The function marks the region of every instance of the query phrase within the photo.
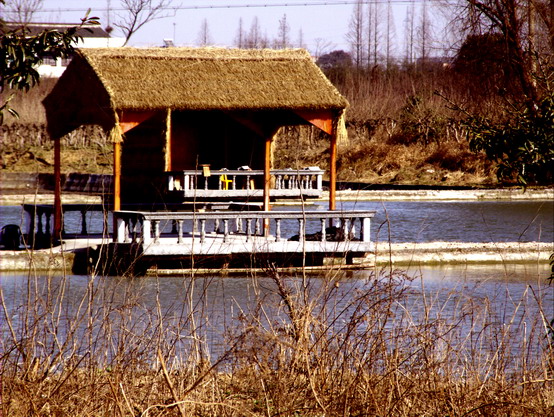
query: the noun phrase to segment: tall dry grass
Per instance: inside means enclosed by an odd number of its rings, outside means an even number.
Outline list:
[[[476,300],[457,292],[439,296],[419,291],[412,278],[399,271],[377,270],[360,279],[330,273],[323,277],[284,277],[270,268],[267,278],[251,276],[247,287],[234,283],[232,276],[223,280],[206,277],[138,281],[111,277],[63,277],[31,275],[18,285],[21,291],[9,293],[4,285],[0,289],[3,321],[1,341],[0,374],[2,381],[1,412],[7,416],[246,416],[549,416],[554,412],[554,346],[547,336],[548,324],[542,300],[532,289],[503,306],[486,297]]]

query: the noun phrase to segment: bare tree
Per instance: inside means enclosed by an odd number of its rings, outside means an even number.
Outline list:
[[[506,63],[513,75],[512,83],[517,83],[529,111],[534,112],[538,105],[541,96],[536,85],[536,81],[541,78],[547,79],[552,76],[552,70],[547,70],[549,74],[544,74],[539,77],[535,72],[535,68],[548,68],[548,65],[544,66],[540,63],[549,61],[554,53],[554,2],[550,0],[461,0],[458,18],[464,22],[466,33],[471,34],[496,33],[501,34],[508,59]],[[549,37],[549,42],[542,44],[543,50],[538,49],[534,43],[538,41],[534,36],[540,33]],[[545,91],[549,91],[548,82],[542,85]],[[529,7],[529,1],[533,2],[533,8]],[[538,60],[540,65],[536,66],[534,60]]]
[[[385,51],[386,59],[386,68],[389,69],[392,63],[394,53],[395,49],[394,45],[395,45],[396,32],[393,13],[392,4],[391,0],[388,0],[387,5],[387,10],[386,31],[387,29],[386,38],[386,53]]]
[[[198,36],[197,41],[198,45],[203,46],[207,46],[211,44],[212,44],[212,42],[210,34],[209,27],[207,19],[203,19],[200,30]]]
[[[300,28],[298,34],[297,47],[300,48],[306,48],[306,46],[304,42],[304,36],[302,28]]]
[[[363,0],[357,0],[354,6],[349,24],[349,29],[346,35],[346,38],[350,45],[351,53],[356,67],[361,68],[365,60],[366,52],[364,47],[365,41],[365,34],[364,27],[365,29],[364,19]]]
[[[167,11],[171,3],[171,0],[121,0],[121,7],[124,11],[117,15],[117,21],[113,24],[122,30],[125,40],[124,45],[128,43],[133,34],[135,33],[146,24],[154,20],[164,18],[169,16]]]
[[[406,13],[406,17],[404,21],[405,47],[405,62],[408,64],[413,64],[414,60],[414,54],[415,32],[415,2],[416,1],[412,0],[407,8]]]
[[[420,15],[419,24],[416,30],[417,34],[419,54],[419,57],[422,64],[425,65],[429,57],[429,51],[431,46],[432,38],[432,25],[431,20],[429,16],[429,9],[428,0],[423,0]]]
[[[530,0],[530,5],[532,5],[535,13],[534,17],[536,24],[535,31],[536,37],[535,41],[536,49],[543,48],[546,50],[554,51],[554,0]],[[543,46],[543,42],[549,45],[547,46]],[[529,19],[534,19],[531,15]]]
[[[35,13],[41,9],[43,4],[43,0],[11,0],[8,4],[3,6],[5,18],[12,21],[20,23],[27,24],[31,22]]]
[[[242,18],[243,17],[239,18],[239,25],[237,31],[237,33],[235,39],[235,45],[239,48],[244,48],[245,46],[246,34],[243,26],[243,22]]]
[[[275,41],[275,47],[279,49],[284,49],[290,46],[290,27],[288,23],[286,14],[285,13],[279,21],[277,37]]]
[[[314,40],[314,49],[315,50],[311,51],[316,60],[323,55],[328,53],[329,52],[336,46],[329,41],[321,38],[317,38],[315,39]]]
[[[366,53],[368,66],[378,64],[382,37],[382,8],[380,2],[370,2],[367,4],[366,15],[367,19],[366,30]]]
[[[268,46],[268,42],[267,37],[263,35],[261,29],[257,15],[253,20],[249,31],[246,37],[245,42],[245,47],[249,49],[257,49],[264,48]]]

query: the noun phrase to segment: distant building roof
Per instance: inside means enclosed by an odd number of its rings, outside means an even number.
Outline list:
[[[73,27],[77,27],[81,25],[81,23],[29,23],[7,22],[5,24],[5,28],[10,31],[25,28],[29,35],[33,36],[38,34],[45,30],[54,30],[62,32],[67,30]],[[77,34],[80,36],[90,38],[109,38],[110,34],[99,25],[86,25],[77,30]],[[2,31],[1,27],[0,31]]]

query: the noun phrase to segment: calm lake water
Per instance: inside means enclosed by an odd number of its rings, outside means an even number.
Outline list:
[[[493,201],[489,202],[475,201],[417,201],[387,202],[359,201],[339,203],[338,210],[373,210],[377,212],[372,222],[372,240],[377,241],[408,242],[443,241],[476,242],[503,242],[507,241],[522,242],[531,241],[554,242],[554,201]],[[0,226],[7,224],[23,225],[22,209],[18,206],[0,206]],[[101,213],[88,213],[89,232],[102,233],[103,220]],[[67,231],[79,231],[81,226],[80,213],[68,212],[65,221]],[[298,227],[294,224],[289,225],[289,230],[284,223],[283,228],[284,236],[296,234]],[[327,203],[322,202],[306,207],[310,210],[326,209]],[[274,210],[298,210],[298,207],[274,205]],[[112,223],[109,218],[107,224],[111,227]]]
[[[132,279],[118,277],[58,276],[30,276],[5,273],[0,275],[0,284],[5,308],[0,308],[2,321],[9,316],[16,329],[22,329],[27,305],[31,301],[34,310],[58,325],[56,332],[65,333],[75,319],[86,313],[88,317],[103,318],[102,323],[114,323],[113,327],[125,317],[132,318],[134,332],[146,338],[151,325],[160,317],[164,327],[175,335],[175,350],[186,352],[191,343],[190,320],[195,317],[194,323],[205,342],[205,349],[217,357],[226,349],[229,331],[240,326],[242,316],[247,316],[263,307],[264,317],[285,324],[283,304],[278,295],[275,282],[268,276],[210,277],[148,277]],[[394,301],[394,319],[403,325],[407,322],[419,323],[434,318],[434,322],[458,323],[461,336],[507,326],[514,331],[510,343],[520,343],[523,333],[534,340],[535,349],[542,345],[545,339],[544,320],[554,318],[554,285],[547,285],[549,265],[524,264],[520,265],[462,265],[423,267],[406,271],[397,271],[392,274],[399,278],[402,298]],[[338,209],[377,210],[372,226],[372,240],[397,242],[446,241],[474,242],[527,241],[553,242],[554,238],[554,201],[480,202],[343,202]],[[325,296],[325,303],[341,314],[333,323],[343,323],[357,307],[351,303],[375,281],[375,271],[360,271],[343,275],[334,290]],[[323,303],[321,292],[329,280],[323,276],[298,277],[286,277],[287,283],[295,294],[307,294],[309,298]],[[21,208],[14,206],[2,206],[0,210],[0,224],[21,224]],[[101,232],[103,219],[96,213],[89,218],[89,230]],[[79,214],[71,213],[66,216],[66,225],[80,229]],[[475,327],[475,315],[483,313],[483,323]],[[318,203],[308,208],[325,210],[327,203]],[[2,338],[9,339],[7,326],[2,325]],[[275,207],[280,210],[298,209],[290,206]],[[390,270],[383,270],[376,275],[391,274]],[[529,329],[539,329],[528,334]]]
[[[160,326],[170,333],[176,354],[190,352],[192,336],[190,330],[192,317],[203,347],[215,358],[228,348],[229,333],[243,325],[246,316],[258,315],[267,326],[286,327],[285,308],[274,280],[267,276],[205,276],[193,278],[180,276],[137,278],[73,276],[30,276],[4,273],[0,275],[0,286],[5,307],[0,307],[0,315],[10,318],[17,332],[22,331],[29,310],[39,318],[40,330],[52,328],[62,341],[73,324],[80,323],[78,340],[86,338],[88,321],[92,318],[96,323],[93,331],[96,337],[107,332],[106,325],[119,339],[118,324],[125,322],[125,333],[131,331],[135,338],[149,340]],[[545,264],[501,265],[476,265],[428,266],[407,270],[359,271],[332,277],[312,276],[304,277],[296,276],[284,277],[283,281],[295,296],[307,295],[305,302],[314,302],[315,310],[324,309],[333,313],[327,320],[332,320],[332,328],[339,332],[344,330],[342,326],[363,308],[369,311],[368,315],[377,314],[382,307],[371,307],[375,299],[393,292],[392,304],[383,303],[391,308],[389,329],[395,331],[404,326],[411,329],[433,325],[453,329],[448,332],[463,340],[472,336],[499,338],[494,332],[504,332],[510,353],[517,357],[522,349],[528,349],[530,354],[539,355],[545,341],[545,323],[554,317],[554,285],[548,285],[549,266]],[[396,283],[393,287],[375,292],[375,281],[386,286],[392,273]],[[10,340],[8,328],[2,325],[2,340]],[[365,302],[360,301],[363,294],[370,294]],[[81,350],[89,349],[86,343]],[[94,345],[104,345],[99,340]],[[520,344],[526,338],[525,347]]]

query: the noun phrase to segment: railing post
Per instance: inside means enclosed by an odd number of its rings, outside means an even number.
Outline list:
[[[323,188],[323,175],[321,174],[317,174],[316,176],[316,180],[317,186],[316,184],[317,190],[322,190]]]
[[[27,225],[27,236],[28,243],[32,244],[34,243],[33,241],[35,233],[35,215],[36,207],[33,207],[33,209],[32,213],[27,210],[25,210],[25,221]]]
[[[151,243],[152,239],[151,234],[151,221],[146,219],[143,219],[142,230],[142,237],[143,245],[147,246]]]
[[[251,237],[252,232],[251,219],[246,219],[246,240],[249,241]]]
[[[169,174],[168,179],[168,191],[174,191],[174,176],[173,174]]]
[[[322,242],[326,242],[326,220],[325,218],[321,218],[320,220],[321,224],[321,240]]]
[[[225,219],[223,219],[224,228],[224,232],[223,241],[226,242],[228,241],[229,229],[228,224],[229,226],[229,221],[226,217]]]
[[[281,219],[275,219],[276,228],[275,232],[276,236],[276,240],[277,242],[281,240]]]
[[[200,222],[200,242],[203,243],[204,243],[206,235],[206,221],[205,219],[201,219]]]
[[[349,232],[350,220],[349,218],[342,218],[341,221],[341,229],[343,237],[343,240],[346,241],[350,240]]]
[[[183,187],[184,191],[188,191],[192,189],[190,181],[191,181],[190,176],[190,174],[183,174],[184,176],[184,180]]]
[[[159,222],[158,220],[152,220],[152,225],[154,242],[156,243],[159,242],[160,233]]]
[[[51,235],[51,218],[52,214],[47,212],[48,213],[45,213],[46,220],[45,231],[48,234],[46,235]],[[63,226],[60,225],[60,233],[63,233],[64,229]]]
[[[182,242],[183,244],[183,220],[177,220],[177,232],[178,234],[177,243],[181,244]]]
[[[364,242],[370,242],[370,227],[371,219],[367,217],[363,217],[365,218],[362,218],[361,239]]]
[[[299,226],[299,234],[298,232],[300,242],[304,242],[305,240],[305,230],[304,223],[305,223],[303,218],[299,218],[298,220]]]
[[[38,222],[37,223],[37,233],[38,235],[42,235],[44,234],[43,230],[42,215],[43,215],[42,211],[38,210],[37,215]]]
[[[85,235],[88,234],[87,228],[86,215],[87,211],[86,210],[82,210],[80,211],[81,215],[81,234]]]
[[[138,218],[136,217],[131,217],[129,221],[129,236],[131,241],[134,242],[136,241],[137,235],[137,228]]]
[[[116,222],[117,226],[117,238],[116,242],[119,243],[125,243],[127,239],[127,220],[123,218],[119,217],[118,217]]]

